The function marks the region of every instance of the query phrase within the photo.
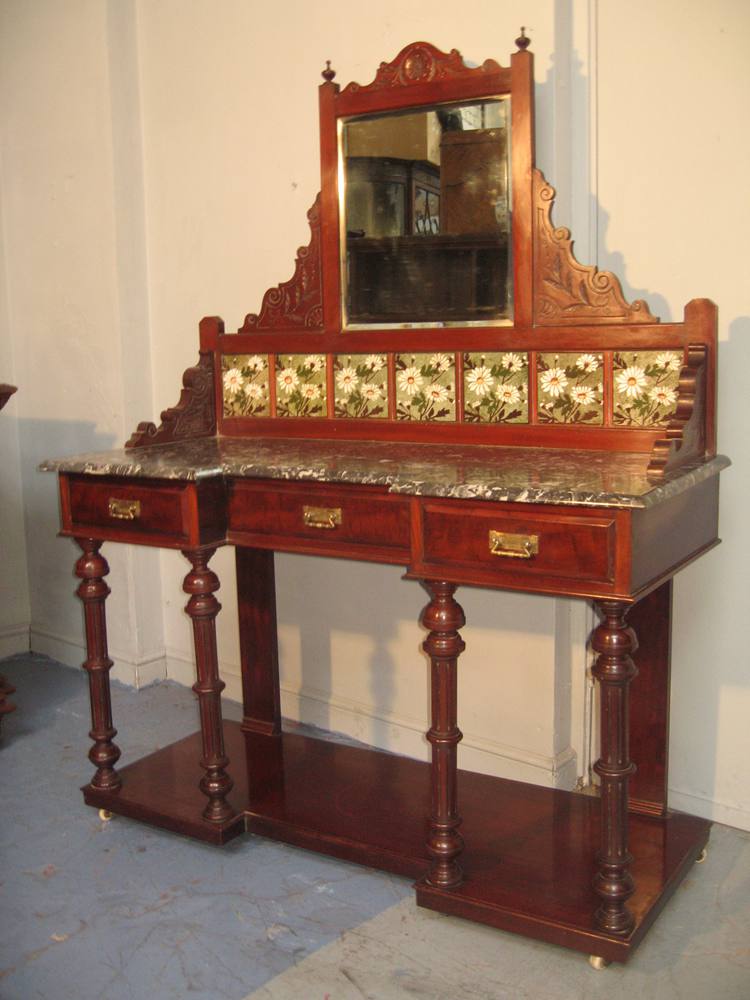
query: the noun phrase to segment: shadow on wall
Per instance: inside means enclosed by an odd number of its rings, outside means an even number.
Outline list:
[[[19,433],[21,473],[30,593],[32,629],[36,623],[48,631],[67,632],[61,625],[70,616],[71,584],[77,549],[71,540],[58,538],[60,523],[57,478],[56,474],[39,472],[38,467],[43,460],[108,449],[115,445],[115,434],[98,432],[94,423],[85,422],[45,420],[24,418],[19,421]]]
[[[337,692],[337,701],[366,702],[365,709],[376,707],[375,719],[368,713],[355,737],[386,746],[393,735],[390,719],[394,715],[424,731],[429,710],[429,660],[420,647],[427,634],[418,622],[430,596],[416,581],[403,579],[404,569],[314,557],[284,555],[277,557],[279,630],[293,629],[299,633],[299,686],[305,695],[320,696],[315,718],[302,718],[319,726],[337,728],[331,717],[330,693]],[[459,661],[459,684],[463,665],[467,682],[472,653],[476,654],[475,637],[484,632],[497,634],[496,655],[486,668],[496,671],[515,671],[518,667],[503,649],[518,650],[520,643],[533,643],[540,637],[550,637],[554,598],[494,591],[466,586],[457,589],[456,598],[466,613],[467,625],[460,631],[468,650]],[[293,658],[291,649],[285,654],[282,641],[282,685],[285,660]],[[486,637],[477,641],[486,649]]]

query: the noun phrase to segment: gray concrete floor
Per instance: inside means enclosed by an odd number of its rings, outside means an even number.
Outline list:
[[[118,818],[106,825],[82,801],[78,788],[90,778],[86,675],[29,654],[0,660],[0,670],[15,683],[17,712],[5,717],[0,755],[2,822],[0,828],[0,999],[5,1000],[160,1000],[164,998],[288,1000],[536,1000],[634,996],[672,1000],[747,1000],[750,996],[750,834],[715,826],[708,860],[686,879],[628,966],[594,972],[583,956],[415,908],[409,881],[248,836],[218,849]],[[166,682],[139,692],[113,684],[115,716],[124,763],[196,729],[197,715],[192,692]],[[227,701],[224,714],[237,718],[239,707]]]

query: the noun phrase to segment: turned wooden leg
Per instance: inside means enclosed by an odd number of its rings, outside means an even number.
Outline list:
[[[75,572],[81,581],[77,589],[77,594],[83,603],[84,609],[87,655],[83,668],[88,672],[92,727],[89,736],[94,742],[88,757],[97,769],[91,783],[92,787],[113,792],[121,787],[121,780],[114,766],[122,753],[113,741],[117,731],[113,726],[109,674],[112,664],[107,648],[105,601],[111,590],[103,579],[109,572],[107,561],[100,553],[101,541],[83,538],[75,538],[83,553],[76,563]]]
[[[626,934],[633,928],[634,918],[625,905],[635,888],[629,870],[633,858],[628,851],[628,779],[636,769],[629,759],[629,733],[628,688],[637,671],[630,655],[638,648],[635,633],[625,623],[628,604],[612,599],[597,602],[604,619],[593,632],[592,647],[599,654],[593,667],[593,674],[600,684],[601,756],[594,767],[601,780],[601,848],[597,858],[598,869],[593,886],[602,900],[594,919],[601,929],[610,933]]]
[[[463,849],[463,839],[458,831],[461,820],[457,810],[457,746],[463,736],[457,726],[457,658],[466,646],[457,631],[466,624],[463,610],[453,597],[456,585],[443,581],[424,581],[432,599],[422,614],[422,625],[430,631],[422,647],[431,659],[431,727],[426,736],[432,747],[430,831],[426,848],[433,861],[427,880],[428,884],[441,888],[450,888],[460,884],[464,875],[456,859]]]
[[[214,823],[222,823],[235,814],[225,798],[234,784],[225,770],[229,762],[225,753],[220,695],[225,686],[219,677],[215,625],[215,620],[221,606],[213,594],[220,586],[217,575],[207,567],[215,549],[190,550],[182,552],[192,565],[192,570],[185,576],[183,590],[191,596],[185,608],[193,623],[194,643],[198,679],[193,688],[199,699],[199,706],[203,753],[200,763],[206,772],[200,783],[200,788],[209,800],[203,814],[204,818]]]

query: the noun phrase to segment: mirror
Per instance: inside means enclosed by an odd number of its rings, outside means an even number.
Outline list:
[[[342,169],[342,282],[345,326],[350,329],[368,327],[505,324],[512,320],[510,256],[509,98],[483,100],[345,119],[340,130],[340,162]]]

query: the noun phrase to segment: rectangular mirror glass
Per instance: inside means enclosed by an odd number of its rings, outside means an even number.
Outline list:
[[[340,131],[340,162],[342,166],[342,275],[344,323],[348,328],[435,325],[488,325],[512,321],[510,254],[509,101],[506,97],[346,119]]]

